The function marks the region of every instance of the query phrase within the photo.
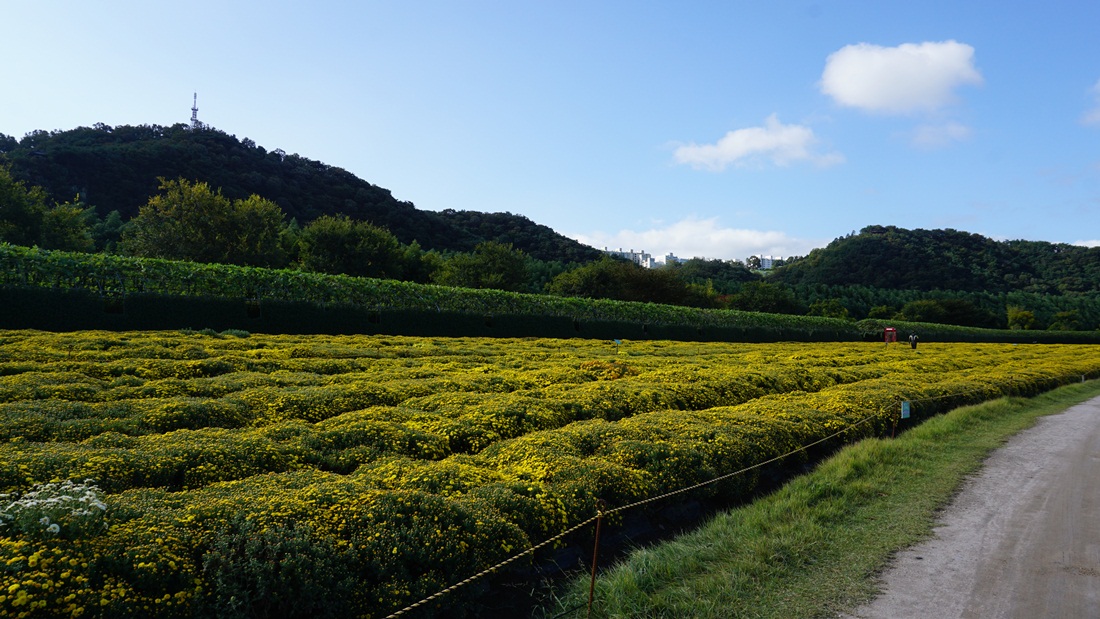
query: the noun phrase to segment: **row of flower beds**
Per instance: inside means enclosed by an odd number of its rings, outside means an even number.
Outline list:
[[[942,344],[907,347],[878,344],[741,344],[567,340],[205,334],[189,332],[0,332],[0,493],[0,616],[269,616],[384,616],[594,516],[598,500],[617,507],[686,487],[755,464],[850,428],[843,440],[891,432],[904,399],[917,419],[963,404],[1006,395],[1032,395],[1066,382],[1100,376],[1100,356],[1095,346]],[[454,615],[486,593],[483,585],[462,589],[412,615]],[[758,486],[755,473],[699,489],[694,496],[746,497]]]

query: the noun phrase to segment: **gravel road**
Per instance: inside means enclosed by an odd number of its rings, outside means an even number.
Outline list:
[[[898,619],[907,618],[1071,618],[1100,617],[1100,397],[1039,420],[1036,426],[1017,435],[991,456],[980,473],[966,482],[958,497],[943,511],[932,538],[900,553],[882,577],[883,593],[872,602],[843,617]]]

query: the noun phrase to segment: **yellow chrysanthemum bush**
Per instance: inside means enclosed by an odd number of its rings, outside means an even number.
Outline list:
[[[27,443],[18,441],[0,445],[0,488],[13,491],[30,483],[44,482],[56,478],[93,478],[99,480],[105,490],[116,492],[130,488],[157,487],[180,489],[199,487],[213,482],[240,478],[271,471],[285,471],[296,467],[301,458],[291,447],[269,440],[254,432],[233,432],[218,428],[180,430],[160,435],[127,436],[116,433],[107,433],[76,443]]]
[[[55,615],[80,616],[97,603],[94,578],[96,571],[93,564],[98,560],[91,540],[107,531],[106,515],[107,509],[101,490],[89,479],[79,483],[69,480],[39,484],[22,493],[0,495],[0,610],[3,616],[26,617]]]
[[[38,540],[14,539],[0,536],[0,616],[16,618],[99,616],[101,590],[92,585],[91,565],[95,560],[95,552],[83,541]]]

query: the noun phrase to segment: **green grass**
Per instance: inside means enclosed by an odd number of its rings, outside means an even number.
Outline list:
[[[929,536],[938,510],[951,500],[967,476],[978,470],[987,456],[1014,434],[1032,425],[1041,416],[1055,413],[1100,394],[1100,380],[1065,387],[1032,399],[1008,398],[956,410],[906,431],[896,439],[868,439],[845,449],[808,474],[795,479],[776,492],[743,507],[721,514],[693,533],[647,548],[637,550],[598,577],[591,616],[600,618],[679,617],[705,618],[756,617],[834,617],[876,594],[875,579],[895,552]],[[536,614],[541,617],[585,617],[590,579],[578,576]]]

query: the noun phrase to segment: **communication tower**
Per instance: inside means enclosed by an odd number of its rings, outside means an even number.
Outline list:
[[[191,129],[194,130],[202,128],[202,123],[198,119],[197,114],[198,110],[197,105],[197,91],[194,95],[191,120]]]

